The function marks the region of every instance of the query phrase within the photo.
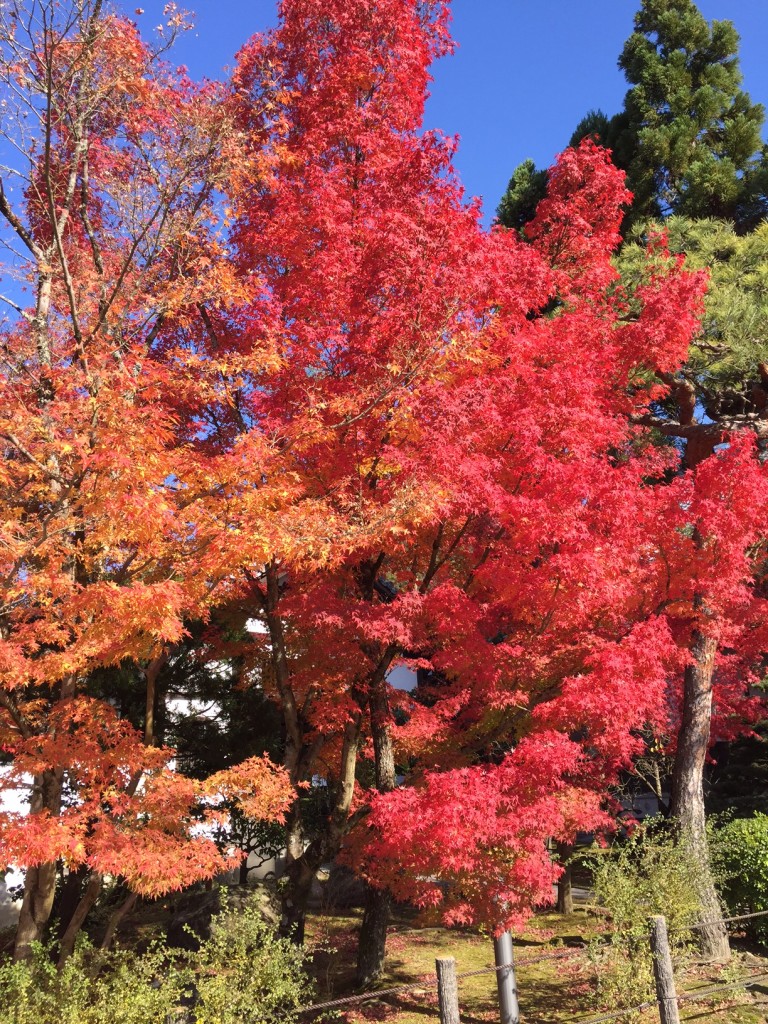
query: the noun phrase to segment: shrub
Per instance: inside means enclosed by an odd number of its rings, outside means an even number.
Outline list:
[[[720,881],[721,892],[730,911],[734,914],[768,911],[768,815],[757,812],[753,818],[733,820],[713,833],[713,851]],[[755,939],[768,945],[768,915],[764,917],[745,922],[746,931]]]
[[[676,843],[659,820],[651,820],[635,830],[629,838],[616,842],[610,852],[593,857],[594,887],[597,901],[608,913],[611,923],[611,934],[608,942],[594,942],[590,950],[596,967],[600,1002],[616,1007],[634,1005],[654,997],[653,968],[649,942],[649,917],[663,914],[667,921],[673,957],[684,953],[693,938],[689,927],[699,918],[700,910],[695,888],[695,865],[684,843]]]
[[[30,959],[24,962],[0,964],[0,1024],[114,1024],[118,1006],[120,1024],[165,1024],[173,1016],[190,981],[189,972],[169,960],[165,950],[156,947],[139,956],[123,949],[105,955],[94,950],[85,942],[81,942],[60,971],[56,967],[49,947],[34,943]]]
[[[133,1024],[264,1024],[288,1024],[296,1018],[296,1009],[309,1000],[307,980],[303,971],[304,952],[286,940],[279,939],[261,918],[258,904],[252,900],[241,911],[225,911],[212,922],[211,934],[196,953],[174,950],[158,943],[142,953],[121,949],[106,953],[96,950],[83,938],[60,971],[55,964],[54,947],[34,944],[31,957],[22,963],[0,962],[0,1024]]]
[[[307,1000],[307,984],[303,969],[305,952],[288,940],[279,938],[264,922],[257,906],[252,903],[236,913],[226,910],[212,921],[210,938],[203,942],[196,957],[196,984],[199,1001],[195,1009],[195,1021],[199,1024],[281,1024],[295,1019],[297,1009]]]

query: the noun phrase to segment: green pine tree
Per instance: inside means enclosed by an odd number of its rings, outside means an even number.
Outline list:
[[[533,219],[538,204],[546,192],[547,180],[547,171],[537,169],[533,160],[527,159],[516,168],[511,178],[507,189],[497,209],[497,222],[506,227],[521,233],[526,223]]]
[[[627,41],[618,62],[631,87],[625,98],[624,115],[611,120],[608,140],[615,148],[617,159],[628,170],[628,182],[635,195],[631,218],[635,222],[676,213],[692,217],[719,217],[739,222],[741,213],[756,199],[750,192],[755,178],[761,171],[764,107],[753,103],[741,87],[742,78],[738,58],[739,35],[730,21],[707,22],[691,0],[645,0],[635,18],[635,30]]]
[[[687,268],[708,270],[709,278],[701,329],[690,350],[685,375],[695,390],[697,401],[710,419],[717,420],[762,413],[767,403],[763,385],[768,386],[768,232],[768,221],[747,234],[739,234],[731,222],[709,218],[696,219],[674,215],[664,222],[670,252],[685,254]],[[641,276],[645,252],[647,230],[644,225],[627,238],[617,259],[623,285],[631,292]]]
[[[691,218],[721,218],[733,222],[740,233],[750,230],[768,215],[768,151],[761,139],[765,110],[743,91],[738,53],[739,36],[731,21],[707,22],[692,0],[644,0],[634,19],[634,29],[617,61],[629,84],[622,111],[611,117],[599,110],[590,111],[577,126],[569,144],[575,145],[588,135],[612,150],[614,162],[625,171],[635,200],[625,222],[626,232],[636,225],[678,214]],[[537,170],[531,161],[525,161],[515,171],[497,212],[499,223],[520,230],[532,218],[546,185],[546,172]]]

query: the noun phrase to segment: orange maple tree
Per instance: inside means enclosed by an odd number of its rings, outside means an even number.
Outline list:
[[[2,825],[3,858],[28,868],[15,950],[22,956],[47,924],[54,894],[57,862],[120,874],[138,890],[155,892],[209,876],[223,865],[210,842],[190,835],[188,813],[195,794],[190,783],[166,769],[170,754],[155,747],[149,719],[143,740],[115,719],[111,708],[82,702],[93,669],[131,660],[153,675],[166,647],[181,638],[185,615],[202,615],[215,585],[205,567],[212,536],[191,526],[196,500],[218,486],[179,437],[173,408],[164,399],[187,371],[153,357],[153,346],[169,318],[177,324],[228,287],[217,231],[216,184],[221,172],[221,138],[227,128],[214,86],[197,87],[164,64],[161,53],[141,41],[132,23],[105,10],[100,0],[68,6],[51,1],[24,10],[13,4],[3,6],[0,72],[4,102],[3,142],[12,163],[0,186],[0,211],[11,292],[2,299],[11,314],[1,325],[0,402],[0,724],[4,748],[15,760],[3,783],[29,795],[29,815],[5,814]],[[283,813],[284,788],[266,789],[262,810],[268,817]],[[180,17],[170,8],[166,37],[179,28]]]

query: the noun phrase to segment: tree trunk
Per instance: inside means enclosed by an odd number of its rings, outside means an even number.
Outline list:
[[[563,867],[563,872],[557,882],[557,913],[565,915],[572,914],[574,909],[572,889],[572,866],[570,859],[574,850],[573,845],[557,841],[556,848],[558,861]]]
[[[386,890],[378,889],[368,884],[363,918],[359,936],[356,975],[356,985],[363,989],[370,988],[382,974],[386,950],[387,929],[389,924],[392,900],[391,894]]]
[[[129,893],[125,900],[115,909],[109,918],[105,932],[100,945],[100,949],[105,950],[109,949],[119,926],[123,920],[131,911],[135,905],[138,899],[138,894],[134,893]]]
[[[70,870],[62,886],[59,899],[55,901],[53,913],[58,920],[58,927],[59,939],[63,936],[80,902],[83,883],[89,872],[87,865],[82,865],[76,870]]]
[[[365,909],[358,942],[356,981],[358,987],[367,988],[374,984],[382,974],[385,960],[387,931],[390,918],[392,899],[389,892],[368,884]],[[394,754],[390,729],[391,716],[388,699],[386,681],[382,680],[376,687],[370,698],[371,725],[374,748],[376,787],[381,792],[391,792],[395,787],[396,778]]]
[[[56,887],[57,865],[54,860],[26,869],[24,892],[15,938],[14,959],[18,961],[29,957],[32,943],[42,941],[52,911]],[[58,817],[61,800],[61,771],[46,771],[35,777],[29,813],[38,813],[45,810]]]
[[[303,945],[305,937],[306,917],[313,882],[317,870],[322,862],[322,858],[315,858],[308,849],[298,860],[293,861],[287,869],[286,876],[288,881],[282,901],[282,914],[280,928],[281,934],[289,938],[298,945]]]
[[[285,878],[282,890],[282,903],[281,934],[302,945],[304,939],[306,914],[314,878],[320,866],[336,857],[347,831],[355,783],[355,771],[363,715],[358,714],[349,719],[345,725],[338,777],[332,788],[332,807],[331,812],[320,834],[307,844],[303,830],[301,804],[299,800],[295,801],[289,815],[287,833]]]
[[[77,906],[61,939],[58,965],[60,969],[74,950],[76,938],[89,912],[97,900],[101,892],[103,879],[100,872],[91,872],[84,893]]]
[[[672,780],[671,813],[679,828],[681,841],[687,843],[694,861],[697,892],[702,910],[702,920],[713,922],[722,917],[722,910],[714,885],[709,856],[704,801],[704,771],[710,738],[713,675],[717,644],[717,635],[706,635],[697,629],[691,652],[694,661],[685,669],[683,709]],[[709,960],[728,961],[730,953],[727,930],[724,925],[712,923],[699,929],[701,951]]]
[[[53,904],[56,881],[56,862],[48,862],[26,870],[23,899],[16,932],[14,951],[14,959],[18,961],[29,957],[32,943],[42,941],[45,928],[49,920]]]

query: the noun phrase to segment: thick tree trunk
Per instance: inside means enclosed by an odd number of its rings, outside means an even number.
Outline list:
[[[672,781],[671,813],[680,831],[681,841],[688,844],[696,866],[695,874],[697,890],[702,910],[702,920],[713,922],[722,917],[722,909],[714,886],[708,848],[704,801],[704,771],[710,739],[713,673],[717,646],[717,637],[696,631],[691,652],[694,660],[685,670],[683,710]],[[713,923],[699,929],[701,951],[709,960],[728,961],[730,954],[727,930],[724,925]]]
[[[25,879],[24,892],[16,933],[14,951],[14,959],[18,961],[25,959],[30,955],[32,943],[42,941],[53,905],[56,881],[56,862],[48,862],[27,870]]]
[[[32,943],[42,941],[52,911],[56,887],[57,865],[54,860],[26,870],[23,899],[15,938],[14,959],[18,961],[29,957]],[[45,810],[57,816],[60,810],[61,798],[61,772],[46,771],[35,777],[29,813],[38,813]]]
[[[303,945],[305,937],[306,918],[312,885],[316,872],[322,862],[322,858],[317,856],[311,847],[289,864],[286,873],[287,883],[284,888],[282,899],[282,914],[280,928],[281,934],[289,938],[298,945]]]
[[[386,949],[387,928],[390,918],[392,899],[390,893],[369,884],[367,888],[366,904],[358,942],[356,984],[361,988],[368,988],[376,982],[383,972]],[[376,787],[381,792],[391,792],[395,787],[396,778],[394,753],[390,730],[390,713],[386,681],[382,680],[376,687],[370,698],[371,726],[374,747]]]
[[[574,848],[571,844],[557,842],[556,849],[558,861],[563,867],[563,872],[558,880],[557,889],[557,912],[564,915],[572,914],[574,909],[572,887],[572,865],[570,861]]]
[[[359,937],[356,976],[356,985],[363,989],[370,988],[379,978],[383,972],[386,949],[387,931],[390,919],[392,900],[391,894],[387,891],[368,885],[364,913]]]

